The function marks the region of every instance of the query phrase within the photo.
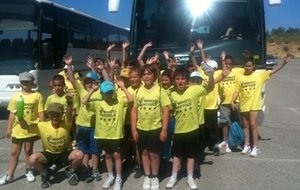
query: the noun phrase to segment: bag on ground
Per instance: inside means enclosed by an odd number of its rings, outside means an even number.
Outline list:
[[[229,142],[230,146],[238,146],[242,144],[245,138],[246,137],[244,132],[242,128],[239,124],[238,122],[233,122],[231,126],[230,125],[229,136]]]

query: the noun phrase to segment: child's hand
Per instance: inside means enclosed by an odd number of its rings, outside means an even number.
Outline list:
[[[197,42],[197,45],[199,49],[203,49],[203,40],[202,42],[199,38],[196,42]]]
[[[195,49],[195,44],[191,43],[190,46],[190,52],[193,53]]]
[[[130,45],[130,42],[128,41],[124,41],[122,45],[122,48],[125,49]]]
[[[66,65],[71,65],[72,63],[72,56],[68,54],[67,53],[64,57],[64,61]]]
[[[65,96],[65,97],[67,101],[68,102],[73,100],[73,95],[69,92],[67,92]]]
[[[110,44],[107,49],[107,51],[109,51],[115,47],[115,44]]]
[[[147,45],[146,43],[144,47],[147,48],[152,46],[153,44],[151,40],[149,43],[148,41]]]
[[[86,64],[89,68],[93,68],[94,63],[93,58],[89,55],[87,55],[86,60]]]
[[[288,63],[292,58],[292,55],[291,54],[287,54],[285,58],[284,59],[284,63]]]
[[[110,67],[110,68],[114,68],[113,67],[115,64],[116,59],[114,58],[112,59],[111,59],[109,63],[108,63]]]
[[[220,56],[222,61],[226,60],[225,59],[226,54],[223,50]]]

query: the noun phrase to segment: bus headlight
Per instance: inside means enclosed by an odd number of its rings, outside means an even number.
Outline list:
[[[20,85],[21,84],[8,84],[6,87],[6,89],[13,90],[19,90],[21,88]]]

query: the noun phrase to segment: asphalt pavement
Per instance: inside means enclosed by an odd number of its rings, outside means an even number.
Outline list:
[[[196,179],[198,185],[198,189],[209,190],[216,190],[220,189],[225,190],[256,190],[260,189],[271,190],[296,190],[300,188],[300,151],[297,146],[300,142],[299,136],[300,132],[300,60],[292,60],[287,66],[273,76],[266,84],[266,115],[263,125],[259,127],[259,133],[262,138],[259,142],[260,155],[256,158],[240,155],[241,148],[235,148],[232,153],[228,154],[221,150],[221,156],[217,157],[213,156],[210,151],[205,150],[204,158],[200,166],[200,172]],[[102,185],[106,176],[105,164],[103,162],[100,167],[103,180],[99,181],[94,181],[88,184],[81,180],[77,186],[70,187],[62,169],[54,175],[51,181],[54,184],[48,189],[102,189]],[[24,156],[22,152],[15,174],[16,181],[0,187],[1,190],[24,189],[40,189],[40,176],[37,176],[37,180],[32,183],[27,182],[24,176],[25,169],[24,165]],[[4,117],[0,122],[0,177],[6,174],[10,156],[11,140],[3,138],[5,134],[7,121]],[[135,190],[142,189],[143,177],[139,179],[134,179],[131,170],[127,170],[123,175],[123,190]],[[173,189],[178,190],[190,189],[186,186],[185,175],[185,166],[180,169],[179,181]],[[160,189],[164,189],[170,175],[172,160],[170,160],[160,179]],[[34,147],[34,151],[41,151],[41,142],[37,141]],[[283,61],[279,59],[279,64]],[[1,111],[0,115],[4,115]]]

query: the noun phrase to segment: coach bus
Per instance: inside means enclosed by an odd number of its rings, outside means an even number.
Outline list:
[[[196,43],[196,39],[201,39],[204,43],[204,51],[206,55],[210,55],[212,59],[220,63],[220,55],[223,50],[234,58],[234,67],[242,67],[244,59],[243,51],[247,49],[256,60],[256,70],[265,70],[266,64],[266,45],[264,7],[263,0],[133,0],[130,33],[130,43],[131,41],[130,52],[131,56],[137,57],[144,45],[150,41],[153,43],[152,47],[147,49],[146,57],[153,56],[155,52],[163,53],[164,51],[168,51],[171,57],[177,57],[179,60],[178,65],[186,65],[189,59],[190,43]],[[164,56],[160,56],[160,64],[162,68],[166,67]],[[269,0],[269,5],[280,4],[280,0]],[[117,9],[117,6],[113,6],[113,2],[117,2],[120,0],[110,0],[111,9]],[[195,52],[198,63],[202,62],[200,53]],[[263,102],[265,97],[264,94],[265,90],[263,88]],[[116,12],[117,10],[111,11]]]
[[[20,86],[18,78],[18,74],[26,71],[32,73],[35,77],[36,90],[47,96],[51,90],[48,85],[53,75],[60,71],[63,66],[62,58],[67,52],[73,56],[75,71],[84,73],[88,69],[85,65],[86,55],[90,54],[93,58],[100,57],[104,58],[106,50],[109,44],[116,44],[114,55],[118,55],[118,52],[122,53],[121,44],[123,41],[128,40],[129,30],[109,23],[86,14],[45,0],[0,0],[0,108],[6,107],[11,97],[15,92],[20,91]]]

